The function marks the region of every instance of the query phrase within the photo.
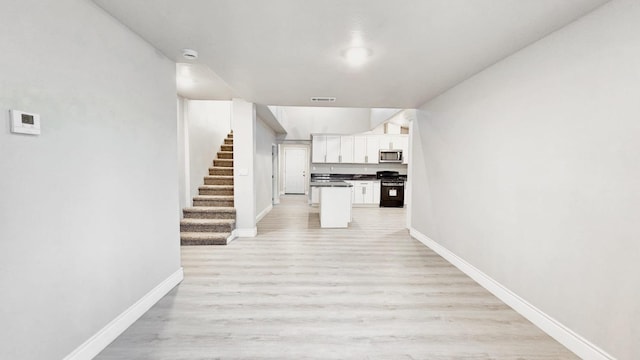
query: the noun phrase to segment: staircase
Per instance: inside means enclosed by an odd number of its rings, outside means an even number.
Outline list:
[[[235,228],[236,216],[236,211],[234,207],[233,149],[233,131],[226,136],[216,159],[213,160],[213,167],[209,167],[209,176],[205,176],[203,185],[199,187],[199,194],[193,198],[193,207],[183,209],[184,218],[180,221],[181,239],[181,245],[226,245],[231,238],[232,233]]]

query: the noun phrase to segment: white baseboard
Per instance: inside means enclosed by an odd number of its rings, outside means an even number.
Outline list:
[[[64,358],[64,360],[89,360],[95,357],[120,335],[181,281],[184,277],[182,267],[180,269],[167,278],[103,328],[73,351],[73,352]]]
[[[238,228],[236,230],[237,237],[255,237],[257,234],[257,227],[252,227],[254,228],[246,228],[242,229]]]
[[[444,258],[505,303],[537,326],[567,348],[583,359],[590,360],[613,360],[614,358],[598,347],[534,306],[501,284],[438,243],[431,239],[414,228],[410,228],[410,235],[425,245]]]
[[[231,243],[234,240],[238,237],[236,228],[235,230],[234,228],[231,233],[227,238],[227,244]]]
[[[271,204],[256,216],[256,222],[259,222],[265,216],[273,209],[273,205]]]

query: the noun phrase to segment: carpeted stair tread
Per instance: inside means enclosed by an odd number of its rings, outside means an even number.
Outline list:
[[[203,178],[205,179],[232,179],[235,177],[232,175],[208,175]]]
[[[234,224],[236,220],[232,219],[203,219],[185,218],[180,221],[181,224],[189,225],[193,224],[194,225],[204,225],[202,224],[208,225],[229,224]]]
[[[228,185],[233,186],[234,182],[233,176],[213,175],[209,175],[211,176],[205,176],[204,179],[204,184],[207,185]]]
[[[233,185],[203,185],[198,187],[199,195],[234,195],[234,189]]]
[[[234,207],[234,195],[196,195],[193,199],[193,203],[194,207],[198,207],[202,206],[209,207]]]
[[[181,245],[192,245],[190,246],[199,245],[227,245],[227,239],[231,233],[222,233],[200,232],[181,232],[180,239],[181,237]]]
[[[231,151],[221,151],[217,152],[218,159],[233,159],[233,152]]]
[[[226,207],[209,207],[205,206],[197,207],[192,208],[188,208],[183,210],[183,214],[185,219],[189,218],[192,219],[235,219],[236,215],[235,208],[230,206]],[[205,211],[198,211],[192,209],[212,209]]]
[[[200,184],[199,189],[228,189],[233,190],[234,186],[232,185],[201,185]]]
[[[216,167],[232,168],[234,165],[234,160],[232,159],[217,159],[213,160],[213,166]]]
[[[220,212],[229,213],[235,213],[236,209],[232,207],[210,207],[203,206],[199,207],[194,207],[186,208],[183,210],[184,212],[197,213]]]
[[[180,226],[181,232],[231,232],[235,227],[235,219],[212,219],[190,218],[185,218],[180,221]]]
[[[235,196],[231,195],[196,195],[195,197],[194,195],[194,200],[233,200]]]
[[[209,175],[219,175],[232,176],[233,174],[233,167],[219,167],[215,166],[209,168]]]

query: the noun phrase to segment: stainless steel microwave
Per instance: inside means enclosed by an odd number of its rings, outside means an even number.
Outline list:
[[[380,150],[379,153],[379,162],[382,163],[401,163],[403,160],[402,155],[403,157],[403,151],[401,150]]]

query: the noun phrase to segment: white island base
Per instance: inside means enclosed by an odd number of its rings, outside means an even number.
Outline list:
[[[323,228],[347,228],[351,220],[351,209],[352,191],[350,186],[326,186],[324,187],[320,187],[320,226]]]

